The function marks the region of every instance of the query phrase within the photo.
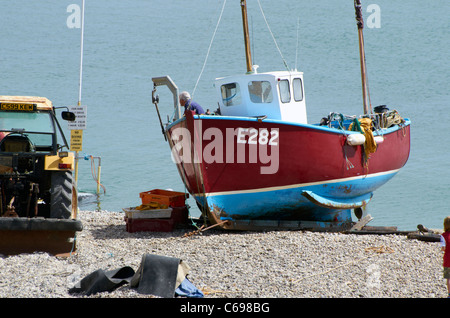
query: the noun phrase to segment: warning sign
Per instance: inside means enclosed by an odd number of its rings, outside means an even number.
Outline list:
[[[78,106],[69,106],[69,110],[74,113],[76,117],[74,121],[69,121],[68,124],[68,128],[71,129],[75,130],[86,129],[87,117],[87,106],[84,106],[80,105]]]
[[[71,130],[70,146],[70,150],[73,151],[81,151],[82,149],[82,142],[83,130]]]

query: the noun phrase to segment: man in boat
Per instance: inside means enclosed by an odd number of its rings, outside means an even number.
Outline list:
[[[191,96],[190,95],[187,91],[184,91],[180,93],[179,98],[181,106],[184,106],[186,111],[187,110],[195,111],[196,114],[204,114],[205,112],[203,108],[197,103],[191,100]]]

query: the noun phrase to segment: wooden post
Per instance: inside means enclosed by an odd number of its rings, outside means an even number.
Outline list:
[[[247,72],[251,72],[252,70],[252,61],[250,47],[249,33],[248,24],[247,12],[246,5],[246,0],[241,0],[241,7],[243,23],[244,39],[245,48],[246,56]]]
[[[359,46],[360,58],[361,76],[362,86],[362,90],[364,110],[364,114],[368,114],[369,112],[368,92],[367,83],[366,66],[364,44],[363,32],[364,24],[361,9],[361,4],[360,0],[354,0],[355,11],[358,29]]]

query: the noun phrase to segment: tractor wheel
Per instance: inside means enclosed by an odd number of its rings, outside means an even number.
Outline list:
[[[50,214],[50,218],[64,219],[68,219],[71,217],[72,209],[72,171],[59,171],[52,173],[51,181],[51,193]]]

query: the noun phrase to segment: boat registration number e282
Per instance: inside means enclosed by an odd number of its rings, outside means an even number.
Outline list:
[[[279,136],[279,130],[276,128],[272,129],[262,128],[258,129],[254,128],[237,128],[237,143],[246,144],[257,144],[274,146],[278,146]],[[248,139],[245,137],[248,136]]]

